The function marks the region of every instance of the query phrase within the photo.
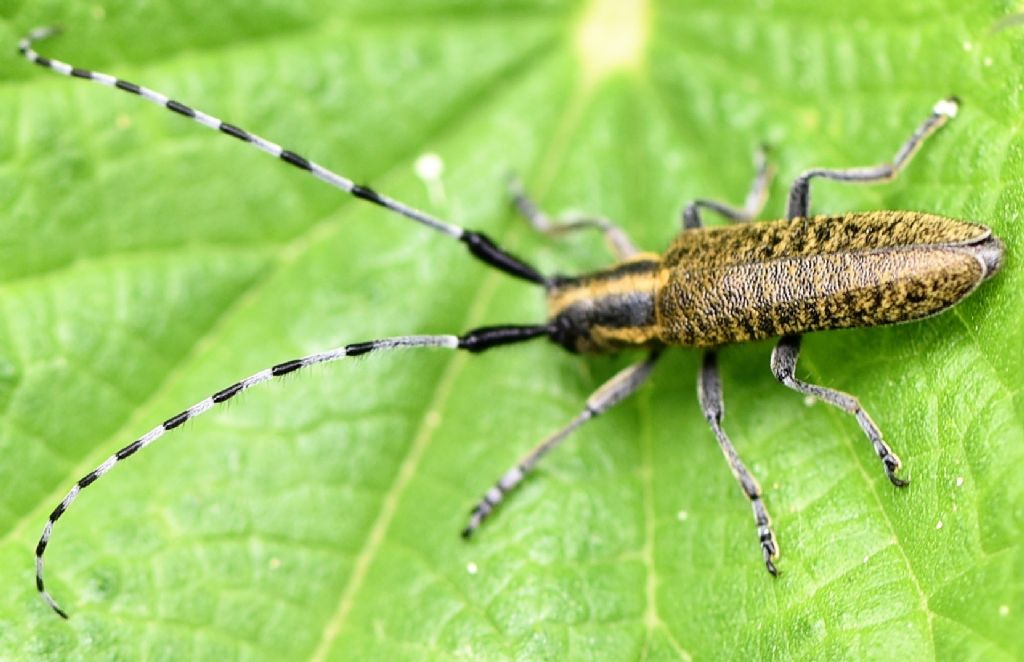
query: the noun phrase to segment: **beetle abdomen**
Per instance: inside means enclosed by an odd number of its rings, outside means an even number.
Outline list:
[[[666,253],[664,266],[670,271],[656,297],[658,326],[665,344],[708,347],[819,330],[899,323],[933,315],[957,303],[1000,267],[1003,245],[983,226],[916,212],[875,212],[831,217],[826,216],[683,232]]]

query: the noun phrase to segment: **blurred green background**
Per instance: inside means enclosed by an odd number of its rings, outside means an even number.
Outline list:
[[[1024,28],[991,29],[1018,6],[1011,2],[742,0],[703,2],[405,0],[386,3],[265,0],[159,2],[1,1],[0,6],[0,581],[0,656],[12,659],[1018,659],[1024,655],[1024,477],[1021,231]],[[445,218],[487,233],[548,271],[574,272],[608,263],[600,239],[587,236],[549,242],[510,213],[502,188],[506,172],[518,171],[546,209],[591,211],[619,220],[640,246],[659,251],[672,239],[682,203],[697,196],[740,202],[748,189],[755,146],[765,141],[778,172],[767,214],[782,215],[787,185],[805,167],[869,165],[888,158],[939,98],[956,92],[964,106],[897,182],[878,186],[817,185],[815,210],[913,209],[978,220],[993,227],[1008,245],[1005,271],[954,311],[915,325],[814,335],[805,341],[802,375],[858,394],[904,461],[911,487],[892,489],[854,421],[778,386],[768,370],[769,342],[722,351],[728,431],[764,488],[780,540],[782,577],[772,581],[760,561],[749,512],[695,403],[696,351],[671,351],[638,396],[576,433],[468,544],[457,537],[470,506],[517,457],[576,413],[589,392],[635,357],[579,358],[540,342],[473,356],[411,351],[334,365],[263,387],[173,433],[89,489],[57,527],[48,555],[48,585],[72,617],[63,623],[36,598],[31,554],[47,515],[71,485],[113,451],[193,402],[269,364],[338,344],[403,333],[458,333],[477,324],[538,321],[545,313],[539,291],[472,262],[458,244],[357,202],[242,145],[129,96],[31,67],[15,55],[16,40],[31,27],[59,23],[66,31],[39,51],[153,87]],[[442,179],[428,186],[413,169],[427,152],[444,160]]]

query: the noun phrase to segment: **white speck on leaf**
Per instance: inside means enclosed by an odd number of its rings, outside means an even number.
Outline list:
[[[444,163],[442,158],[436,153],[424,153],[415,160],[414,167],[417,176],[424,180],[431,181],[439,179],[443,173],[444,169]]]
[[[426,186],[431,202],[434,206],[441,207],[445,206],[447,201],[442,180],[444,169],[444,160],[436,153],[428,152],[419,156],[414,163],[414,171],[417,177],[423,181]]]

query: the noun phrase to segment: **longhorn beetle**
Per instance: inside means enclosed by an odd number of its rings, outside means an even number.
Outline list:
[[[845,169],[813,168],[799,175],[790,188],[785,221],[754,223],[766,200],[771,173],[761,152],[754,181],[743,208],[703,199],[694,200],[682,212],[682,230],[664,254],[637,251],[621,228],[601,218],[552,223],[514,182],[511,190],[514,205],[536,230],[550,235],[592,228],[604,234],[618,261],[611,267],[579,276],[546,275],[497,245],[485,235],[448,223],[356,183],[270,141],[143,86],[39,55],[32,44],[55,33],[55,29],[40,27],[19,42],[19,52],[31,62],[58,73],[118,88],[253,146],[361,200],[378,205],[465,244],[471,255],[485,264],[544,289],[549,315],[543,323],[479,327],[461,335],[402,336],[354,343],[280,363],[230,385],[168,419],[118,451],[78,481],[50,514],[35,551],[36,585],[43,600],[61,617],[68,617],[43,586],[43,556],[57,521],[85,488],[159,437],[253,386],[306,367],[395,348],[424,347],[477,352],[544,337],[574,353],[609,353],[631,348],[647,350],[647,357],[620,371],[588,397],[583,410],[565,426],[542,441],[496,481],[472,510],[463,534],[467,539],[549,451],[576,429],[628,397],[645,382],[663,350],[676,345],[704,350],[697,388],[700,405],[735,478],[752,507],[758,539],[767,571],[776,576],[779,550],[758,483],[745,466],[722,426],[724,408],[715,351],[721,346],[782,336],[771,355],[771,371],[784,386],[829,403],[854,416],[876,453],[889,480],[899,488],[908,483],[896,475],[901,463],[855,396],[796,378],[801,334],[811,331],[901,323],[934,315],[956,304],[1001,268],[1003,245],[986,226],[908,210],[809,216],[810,184],[816,178],[848,182],[883,182],[895,178],[929,136],[957,114],[958,99],[940,100],[888,163],[869,167]],[[703,211],[713,211],[734,223],[725,227],[704,228]]]

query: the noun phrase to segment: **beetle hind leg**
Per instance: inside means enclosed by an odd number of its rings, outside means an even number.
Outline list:
[[[818,398],[855,416],[858,423],[871,442],[877,455],[882,462],[887,477],[896,487],[905,487],[909,481],[898,477],[896,473],[901,467],[901,461],[884,440],[880,430],[861,405],[857,398],[841,391],[801,381],[794,376],[800,349],[800,335],[784,336],[773,350],[771,361],[772,372],[781,383],[798,392]]]
[[[762,551],[766,568],[774,577],[779,574],[774,562],[779,557],[779,548],[771,524],[771,519],[763,501],[760,486],[744,465],[731,441],[724,431],[721,424],[724,417],[724,404],[715,351],[709,351],[705,353],[698,383],[698,398],[705,417],[716,436],[721,449],[735,478],[752,506],[759,543]]]

